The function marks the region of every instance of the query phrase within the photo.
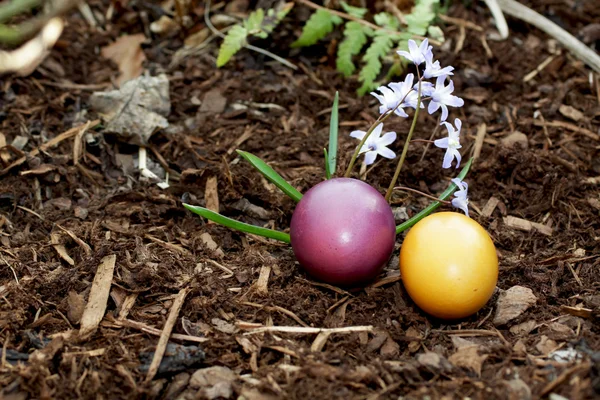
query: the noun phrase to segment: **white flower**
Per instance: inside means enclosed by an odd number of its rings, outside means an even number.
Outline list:
[[[377,98],[381,104],[379,110],[380,114],[383,114],[391,110],[395,109],[394,113],[399,116],[404,118],[408,118],[408,114],[397,104],[403,99],[396,92],[388,87],[384,86],[380,86],[377,90],[381,92],[381,95],[374,92],[369,93]]]
[[[462,147],[460,144],[459,137],[461,130],[462,124],[460,120],[456,117],[455,122],[456,130],[449,122],[442,122],[446,127],[448,131],[448,137],[440,139],[434,141],[434,145],[440,148],[447,149],[443,160],[442,168],[450,168],[453,159],[456,158],[457,162],[456,168],[458,168],[460,164],[461,160],[461,153],[457,150]]]
[[[433,62],[433,52],[428,52],[425,56],[425,62],[426,66],[422,76],[426,79],[443,76],[453,75],[454,67],[450,66],[445,67],[441,68],[439,61]]]
[[[457,186],[458,190],[454,194],[455,198],[451,202],[452,206],[460,209],[464,212],[466,216],[469,216],[468,206],[469,202],[467,195],[468,195],[468,185],[466,182],[462,181],[458,178],[455,178],[451,181]]]
[[[426,96],[431,96],[435,89],[435,87],[431,82],[422,80],[421,83],[421,96],[422,98]],[[414,90],[418,93],[419,87],[419,82],[417,82],[414,86]]]
[[[406,76],[404,81],[401,82],[391,83],[388,85],[396,94],[399,100],[403,100],[403,101],[399,108],[407,107],[411,107],[416,109],[417,105],[418,95],[418,82],[413,88],[414,76],[412,73]],[[425,107],[421,102],[421,108]]]
[[[437,77],[435,88],[431,94],[430,93],[431,99],[428,108],[429,115],[435,113],[441,106],[442,112],[441,120],[444,121],[448,118],[448,110],[447,106],[458,107],[462,107],[464,104],[464,100],[451,94],[454,89],[454,85],[452,81],[449,82],[448,86],[445,86],[446,75]]]
[[[396,132],[388,132],[381,136],[383,125],[381,122],[371,133],[361,148],[360,153],[365,153],[365,164],[369,165],[373,163],[378,155],[390,159],[395,158],[396,154],[391,150],[386,147],[396,140]],[[362,140],[366,133],[365,131],[356,130],[350,133],[350,136]]]
[[[410,39],[408,42],[408,46],[409,52],[403,51],[396,51],[399,55],[404,57],[412,62],[416,65],[420,65],[421,63],[425,62],[426,58],[431,51],[432,47],[428,43],[428,39],[424,39],[420,46],[417,46],[414,40]]]

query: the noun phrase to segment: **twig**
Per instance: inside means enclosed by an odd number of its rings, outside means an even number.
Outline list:
[[[374,330],[374,326],[355,326],[335,328],[321,328],[305,327],[283,326],[266,326],[253,329],[243,335],[248,335],[267,332],[299,333],[300,334],[310,334],[326,332],[329,333],[340,333],[363,332],[369,332]]]
[[[294,70],[299,68],[290,62],[275,54],[261,48],[248,44],[244,44],[243,47],[250,50],[260,53],[269,57]],[[216,35],[222,38],[226,37],[223,33],[216,29],[212,23],[209,18],[210,14],[211,1],[207,0],[205,6],[205,11],[204,15],[205,23],[210,30]]]
[[[502,11],[507,14],[533,25],[546,33],[561,43],[566,48],[595,71],[600,73],[600,55],[599,55],[572,35],[553,22],[531,9],[514,0],[496,0]],[[486,0],[489,6],[491,0]]]
[[[146,377],[145,382],[148,383],[152,380],[158,371],[161,362],[165,352],[172,331],[184,301],[189,291],[188,287],[180,290],[171,307],[169,315],[166,321],[158,342],[153,358]]]
[[[400,186],[397,186],[392,189],[397,190],[412,192],[435,201],[440,202],[443,204],[450,204],[450,201],[445,201],[440,199],[436,197],[412,188]]]
[[[100,123],[100,120],[94,120],[88,124],[85,123],[78,126],[70,129],[62,133],[38,147],[29,152],[28,156],[24,156],[16,160],[6,168],[0,170],[0,177],[8,172],[13,168],[22,164],[27,161],[28,157],[33,157],[39,154],[40,152],[45,151],[50,148],[71,137],[76,136],[78,132],[82,129],[86,129],[90,127],[94,127]]]
[[[297,2],[305,5],[311,8],[318,10],[325,10],[330,13],[344,19],[353,21],[357,22],[374,30],[384,31],[392,34],[401,35],[407,33],[388,29],[377,25],[365,20],[358,18],[346,13],[335,10],[330,9],[316,4],[308,0],[294,0]],[[442,43],[436,40],[432,39],[428,39],[429,43],[440,47]],[[425,36],[414,35],[410,35],[414,38],[421,39],[425,39]]]
[[[160,330],[140,322],[127,319],[121,320],[110,320],[115,324],[111,327],[124,327],[129,328],[136,329],[151,335],[160,336],[161,332]],[[177,340],[199,343],[203,343],[209,341],[209,339],[204,337],[200,337],[187,335],[183,334],[173,333],[170,338]]]
[[[499,5],[497,0],[484,0],[490,11],[495,21],[498,30],[502,39],[507,39],[509,35],[509,32],[506,20],[502,12],[501,6]]]

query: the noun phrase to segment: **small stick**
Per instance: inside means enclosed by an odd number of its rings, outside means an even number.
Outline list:
[[[600,73],[600,55],[599,55],[572,35],[553,22],[531,9],[520,3],[514,0],[486,0],[488,6],[496,1],[502,11],[507,14],[533,25],[558,41],[567,49],[595,71]]]
[[[181,308],[189,290],[188,288],[182,288],[179,292],[174,301],[162,332],[159,339],[154,355],[145,380],[145,383],[149,383],[154,377],[158,371],[159,366],[166,350],[167,345]]]
[[[336,328],[323,328],[305,327],[283,326],[267,326],[256,328],[246,333],[243,335],[248,335],[267,332],[299,333],[300,334],[310,334],[326,332],[331,333],[340,333],[363,332],[370,332],[374,330],[374,326],[355,326]]]

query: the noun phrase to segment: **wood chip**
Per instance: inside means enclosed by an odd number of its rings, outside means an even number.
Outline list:
[[[564,116],[572,120],[577,122],[583,119],[584,118],[584,114],[580,111],[571,106],[566,105],[562,104],[559,108],[559,112]]]
[[[331,333],[329,332],[322,332],[317,335],[317,336],[311,345],[311,351],[314,352],[321,352],[323,349],[328,340]]]
[[[56,233],[51,233],[50,235],[51,243],[58,254],[62,259],[72,266],[75,264],[74,260],[68,254],[64,245],[60,243],[60,236]]]
[[[57,227],[66,233],[81,247],[82,247],[85,252],[87,256],[91,256],[92,252],[92,251],[91,247],[72,232],[58,224],[56,224]]]
[[[161,334],[151,363],[146,377],[145,382],[148,383],[152,380],[158,371],[162,359],[166,350],[167,345],[181,308],[189,290],[188,288],[182,288],[179,292],[173,303]]]
[[[580,307],[574,307],[562,305],[560,307],[561,312],[571,315],[584,318],[588,318],[588,319],[593,317],[593,310],[588,308]]]
[[[475,159],[479,158],[487,131],[487,127],[485,123],[481,123],[477,128],[477,131],[476,138],[474,146],[473,157]]]
[[[219,213],[219,204],[218,187],[217,176],[212,176],[207,179],[205,190],[205,196],[206,208],[214,212]]]
[[[493,196],[491,196],[485,205],[482,210],[481,215],[485,217],[490,217],[500,201],[500,200]]]
[[[533,222],[523,219],[512,216],[508,216],[503,218],[504,223],[508,226],[517,229],[528,232],[534,229],[547,236],[552,236],[553,232],[552,228],[542,224]]]
[[[116,261],[116,255],[111,255],[103,258],[97,269],[92,285],[88,300],[81,319],[81,327],[79,333],[80,338],[85,339],[95,332],[104,315],[106,309]]]
[[[28,153],[28,155],[21,157],[5,168],[0,171],[0,176],[4,175],[12,169],[25,163],[27,159],[35,156],[39,154],[40,152],[45,151],[55,146],[61,142],[67,139],[76,135],[80,130],[95,126],[99,124],[101,120],[94,120],[90,122],[89,121],[76,127],[70,129],[66,131],[51,139],[37,148]]]
[[[260,270],[259,277],[255,284],[255,292],[260,295],[268,295],[268,284],[269,278],[271,271],[271,267],[267,265],[263,265]]]

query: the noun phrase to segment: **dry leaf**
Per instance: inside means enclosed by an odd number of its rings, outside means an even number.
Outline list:
[[[539,351],[541,355],[547,355],[551,352],[557,349],[558,345],[554,340],[550,339],[546,336],[542,335],[539,342],[535,346],[538,351]]]
[[[501,293],[497,301],[496,307],[497,307],[495,316],[493,321],[494,325],[499,326],[504,325],[508,322],[518,317],[537,301],[537,297],[534,295],[532,290],[528,288],[520,286],[514,286]]]
[[[450,363],[457,367],[473,370],[479,377],[481,374],[481,370],[483,362],[488,358],[488,355],[479,355],[480,345],[472,345],[459,348],[452,356],[448,359]]]
[[[101,49],[101,55],[105,58],[110,59],[118,65],[120,74],[116,81],[118,88],[124,83],[141,75],[143,69],[142,65],[146,58],[144,53],[140,45],[146,40],[144,34],[136,34],[134,35],[127,35],[121,37],[111,44]]]
[[[125,83],[121,89],[104,92],[94,92],[90,98],[90,106],[101,115],[106,124],[105,131],[118,134],[124,139],[136,145],[147,146],[150,138],[159,128],[167,128],[169,124],[166,118],[170,113],[171,107],[169,92],[169,81],[166,75],[162,74],[155,77],[149,77],[143,76]]]

